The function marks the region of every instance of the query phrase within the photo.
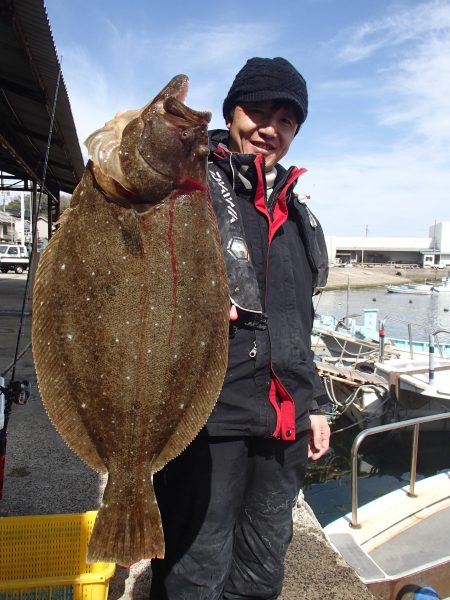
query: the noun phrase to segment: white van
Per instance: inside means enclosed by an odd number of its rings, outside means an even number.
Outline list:
[[[21,273],[29,267],[29,255],[28,250],[24,245],[0,243],[0,270],[3,274],[13,269],[17,273]]]

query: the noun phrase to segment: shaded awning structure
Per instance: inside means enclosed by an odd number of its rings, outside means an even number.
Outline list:
[[[60,67],[48,19],[43,0],[0,0],[0,189],[8,189],[11,180],[8,176],[24,181],[23,189],[35,192],[41,189],[48,194],[53,216],[57,216],[59,209],[59,192],[72,193],[83,172],[84,164],[66,88],[62,75],[60,79],[47,165],[44,169]]]

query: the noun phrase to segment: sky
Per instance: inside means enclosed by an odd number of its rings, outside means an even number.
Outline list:
[[[327,235],[426,237],[432,224],[450,220],[450,0],[300,0],[280,1],[252,0],[217,3],[181,0],[44,0],[83,153],[86,159],[85,138],[121,110],[142,107],[176,74],[185,73],[191,81],[186,103],[194,109],[212,111],[211,128],[223,128],[222,103],[237,72],[252,56],[271,57],[282,56],[294,64],[308,82],[309,116],[281,163],[305,167],[308,171],[300,179],[295,191],[311,196],[309,206],[320,220]]]

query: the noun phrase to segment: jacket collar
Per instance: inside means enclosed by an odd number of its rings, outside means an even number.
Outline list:
[[[229,131],[217,129],[209,132],[209,148],[210,150],[209,161],[218,165],[226,174],[237,194],[247,195],[251,193],[238,176],[238,172],[244,173],[246,178],[251,184],[254,189],[258,182],[258,175],[255,165],[255,154],[243,154],[232,152],[228,149],[229,139]],[[278,162],[275,166],[277,174],[273,187],[278,189],[283,187],[285,181],[287,180],[292,169],[287,170],[281,165]],[[263,163],[261,171],[265,179],[265,166],[263,161]]]

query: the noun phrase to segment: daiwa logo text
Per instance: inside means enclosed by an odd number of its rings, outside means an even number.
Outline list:
[[[232,223],[238,220],[238,215],[235,209],[235,205],[231,199],[231,195],[227,188],[226,184],[224,183],[221,175],[219,171],[213,172],[215,171],[210,170],[210,175],[219,185],[223,200],[226,202],[227,207],[227,211],[230,216],[230,222]]]

